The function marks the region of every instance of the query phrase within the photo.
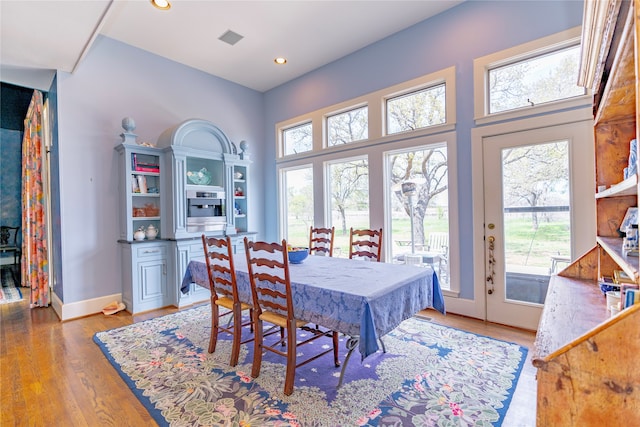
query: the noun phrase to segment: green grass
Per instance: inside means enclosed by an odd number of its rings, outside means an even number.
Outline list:
[[[538,229],[534,230],[531,218],[527,216],[513,217],[508,216],[505,224],[506,246],[507,255],[506,262],[508,264],[548,268],[550,264],[550,256],[559,254],[568,256],[570,252],[570,240],[569,225],[567,220],[559,219],[548,222],[540,220]],[[348,245],[349,239],[348,228],[352,226],[356,228],[365,228],[369,227],[367,215],[353,215],[348,217],[346,234],[342,232],[341,226],[336,227],[335,243],[336,255],[341,256],[348,252]],[[297,246],[308,246],[310,222],[297,218],[289,218],[289,237],[288,242]],[[392,239],[397,240],[410,240],[411,236],[409,219],[405,217],[393,218]],[[447,218],[440,218],[435,214],[426,216],[424,223],[425,240],[431,232],[448,232]]]

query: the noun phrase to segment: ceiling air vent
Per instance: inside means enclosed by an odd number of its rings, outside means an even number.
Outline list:
[[[219,37],[219,41],[220,40],[227,43],[232,46],[234,45],[243,38],[243,36],[230,30],[227,30],[224,34]]]

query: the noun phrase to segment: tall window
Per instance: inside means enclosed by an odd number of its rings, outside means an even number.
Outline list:
[[[311,166],[302,166],[304,167],[287,169],[283,170],[281,174],[284,199],[282,205],[285,211],[283,217],[283,224],[284,236],[291,245],[304,246],[308,246],[309,228],[314,223],[313,210],[313,178]]]
[[[282,131],[282,135],[284,151],[284,155],[288,155],[300,153],[312,150],[313,143],[312,134],[312,123],[307,123],[301,125],[289,128]]]
[[[342,145],[357,141],[368,139],[368,107],[365,106],[342,113],[327,117],[327,144],[329,147],[338,145]]]
[[[429,146],[417,147],[406,150],[389,152],[384,156],[387,165],[390,200],[391,230],[387,234],[392,250],[392,259],[396,262],[406,262],[431,265],[438,274],[442,287],[449,289],[449,196],[447,147],[443,144],[434,144]]]
[[[445,83],[436,86],[388,99],[386,103],[387,129],[387,134],[393,134],[401,132],[410,131],[446,123]]]
[[[348,257],[349,233],[350,228],[369,228],[369,174],[368,161],[365,157],[327,163],[326,169],[328,180],[327,188],[330,194],[325,197],[329,202],[329,209],[331,221],[330,227],[335,225],[334,256]]]
[[[561,100],[585,94],[585,88],[577,86],[580,53],[578,44],[571,47],[493,68],[488,71],[489,114]]]

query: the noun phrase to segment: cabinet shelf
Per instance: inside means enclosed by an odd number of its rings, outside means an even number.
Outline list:
[[[132,193],[132,196],[135,197],[152,197],[159,198],[161,194],[157,193]]]
[[[637,191],[638,177],[636,173],[634,175],[617,184],[612,185],[612,186],[604,191],[599,192],[595,194],[596,199],[611,197],[617,197],[633,195],[637,195]]]
[[[135,221],[158,221],[162,218],[159,216],[153,216],[151,217],[132,217],[132,220]]]
[[[234,196],[234,199],[238,200],[242,200],[246,199],[246,196]]]
[[[132,169],[131,174],[132,175],[137,175],[152,176],[156,176],[156,177],[160,176],[160,174],[159,172],[155,172],[137,171],[133,171]]]
[[[623,239],[621,238],[597,236],[596,241],[602,247],[604,251],[608,253],[616,264],[631,278],[636,282],[638,282],[639,276],[639,256],[625,255],[622,251],[622,245]]]

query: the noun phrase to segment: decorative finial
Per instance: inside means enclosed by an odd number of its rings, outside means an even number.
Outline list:
[[[134,119],[130,117],[126,117],[122,119],[122,126],[124,130],[130,133],[134,130],[135,130],[136,126]]]
[[[240,158],[248,160],[249,158],[248,147],[249,147],[248,143],[245,140],[241,140],[239,144],[240,150],[241,148]]]
[[[126,131],[120,135],[122,138],[123,143],[136,143],[137,135],[131,132],[136,129],[136,125],[134,119],[130,117],[126,117],[122,119],[122,128]]]

